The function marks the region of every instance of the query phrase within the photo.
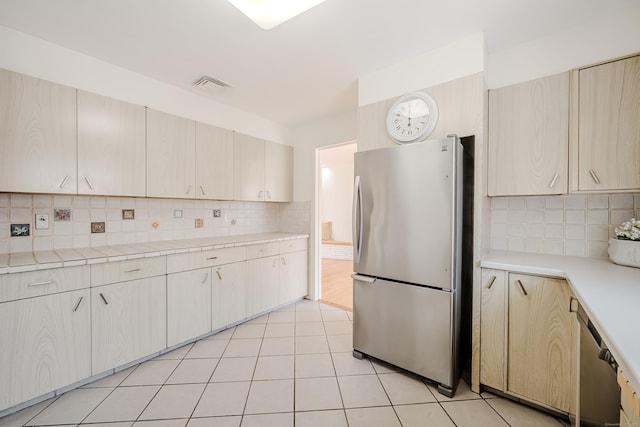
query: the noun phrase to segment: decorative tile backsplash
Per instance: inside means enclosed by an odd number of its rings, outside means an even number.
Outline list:
[[[282,204],[259,202],[219,201],[114,197],[36,195],[28,194],[0,193],[0,253],[25,252],[68,248],[87,247],[214,236],[284,231],[283,232],[309,233],[310,202],[300,202]],[[36,229],[32,225],[29,237],[11,237],[11,224],[34,224],[37,214],[47,214],[51,220],[46,229]],[[91,233],[92,224],[105,223],[104,233]],[[214,210],[220,210],[220,217],[214,217]],[[196,228],[196,224],[200,218],[203,226]]]
[[[535,197],[497,197],[491,199],[491,222],[490,249],[607,258],[608,239],[613,236],[615,227],[633,217],[640,218],[640,192],[630,194],[602,194]]]

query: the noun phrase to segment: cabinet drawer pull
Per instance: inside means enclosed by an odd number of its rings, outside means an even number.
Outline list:
[[[73,309],[73,312],[76,312],[78,309],[83,300],[84,297],[80,297],[76,304],[75,305]]]
[[[201,283],[204,284],[206,283],[209,275],[209,273],[205,273],[205,275]]]
[[[596,184],[600,184],[600,181],[596,173],[593,169],[590,169],[589,172],[592,178],[595,183]]]
[[[65,188],[64,187],[67,183],[70,177],[67,174],[59,185],[59,188],[61,189]]]
[[[559,174],[560,173],[556,172],[549,184],[548,186],[549,188],[553,188],[554,187],[559,176]]]
[[[222,280],[222,276],[220,270],[216,270],[216,274],[219,280]]]
[[[491,289],[496,279],[496,276],[491,276],[488,283],[486,287],[486,289]]]
[[[528,294],[525,289],[522,282],[519,279],[515,281],[519,286],[521,290],[524,295],[524,296],[528,296]]]
[[[50,281],[46,281],[42,282],[39,282],[33,283],[26,285],[29,287],[33,287],[46,286],[52,284],[52,282]]]
[[[202,185],[199,186],[201,191],[202,195],[205,195],[206,194]]]
[[[217,256],[212,256],[214,257],[210,257],[206,258],[207,261],[219,259],[218,258]]]
[[[108,305],[109,304],[106,298],[103,294],[104,293],[101,293],[99,294],[105,305]]]
[[[141,268],[133,268],[135,269],[126,270],[123,272],[128,273],[132,273],[141,271]]]
[[[86,175],[84,178],[89,188],[89,189],[93,191],[94,189],[94,188],[91,181],[88,176],[87,178]]]

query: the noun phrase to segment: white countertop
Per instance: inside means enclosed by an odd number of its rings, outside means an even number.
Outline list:
[[[569,283],[574,294],[601,335],[604,341],[619,364],[635,390],[640,393],[640,269],[616,265],[607,259],[595,259],[591,258],[498,251],[492,251],[486,255],[480,263],[481,267],[505,270],[516,272],[565,278]]]
[[[117,245],[88,248],[62,249],[47,251],[13,253],[9,254],[0,254],[0,274],[24,272],[55,268],[75,266],[153,257],[178,253],[193,252],[237,246],[303,238],[308,238],[309,234],[283,233],[262,233],[254,234],[220,236],[178,240],[149,242],[145,243]]]

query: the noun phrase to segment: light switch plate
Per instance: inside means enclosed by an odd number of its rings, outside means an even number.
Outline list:
[[[44,230],[49,229],[49,215],[47,214],[36,214],[35,217],[35,229],[40,230]]]

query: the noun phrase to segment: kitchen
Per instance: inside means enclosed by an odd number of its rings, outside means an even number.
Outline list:
[[[486,156],[484,88],[498,88],[639,52],[638,38],[624,31],[635,31],[637,20],[637,9],[598,21],[598,25],[578,26],[569,31],[531,41],[513,48],[486,55],[484,35],[475,35],[382,70],[359,78],[359,109],[296,127],[288,139],[277,126],[262,122],[265,128],[258,130],[245,123],[237,127],[233,116],[226,127],[282,142],[294,141],[293,206],[268,207],[265,214],[273,224],[284,216],[291,217],[289,210],[298,212],[302,222],[292,221],[293,233],[309,232],[310,236],[309,251],[310,283],[314,284],[318,273],[315,258],[318,233],[311,229],[294,229],[307,219],[309,224],[315,224],[314,199],[315,178],[313,174],[316,148],[323,145],[357,139],[360,151],[392,143],[385,137],[384,116],[388,107],[401,93],[428,88],[440,104],[442,127],[434,131],[433,138],[444,137],[454,128],[459,135],[476,135],[477,159]],[[482,192],[476,192],[476,226],[475,252],[478,258],[489,249],[516,251],[535,247],[541,252],[600,257],[607,256],[602,247],[606,240],[590,240],[587,234],[578,234],[573,227],[568,236],[553,234],[538,249],[535,237],[520,232],[531,209],[532,214],[576,216],[597,217],[601,212],[590,213],[590,209],[604,211],[612,218],[638,212],[637,194],[629,200],[627,196],[609,195],[605,206],[603,197],[593,201],[587,195],[545,196],[543,206],[539,197],[509,197],[485,198]],[[2,67],[91,91],[92,86],[82,80],[86,71],[93,71],[109,80],[146,82],[148,89],[158,89],[157,82],[150,82],[84,56],[3,27],[2,36],[6,41]],[[204,121],[210,120],[202,111],[190,111],[188,106],[163,107],[176,114]],[[220,210],[237,209],[222,226],[225,232],[234,232],[230,221],[248,213],[240,212],[246,206],[219,205]],[[140,88],[123,85],[104,95],[133,101],[122,92],[141,93]],[[68,65],[56,64],[63,69],[52,69],[46,59],[51,56],[68,58]],[[482,182],[487,171],[485,161],[476,163],[477,182]],[[575,39],[584,40],[590,52],[575,52]],[[251,228],[246,221],[238,221],[238,227],[246,227],[245,233],[257,232],[260,228]],[[215,209],[219,206],[190,206],[183,201],[183,209]],[[159,207],[172,212],[180,209],[180,202]],[[168,98],[174,95],[185,100],[171,88],[162,87]],[[147,93],[147,98],[137,104],[148,105],[152,96]],[[115,209],[129,207],[123,198]],[[190,237],[191,227],[184,226],[184,237]],[[427,66],[435,61],[442,65],[436,70]],[[122,220],[123,234],[127,232],[126,222]],[[551,233],[567,233],[564,227]],[[113,198],[95,203],[113,203]],[[162,222],[159,229],[146,232],[163,232]],[[475,283],[481,282],[478,268]],[[252,212],[259,209],[250,206],[245,209]],[[280,231],[274,226],[267,231]],[[554,203],[562,199],[561,207]],[[310,291],[314,300],[313,284]],[[583,253],[576,252],[581,246]]]

